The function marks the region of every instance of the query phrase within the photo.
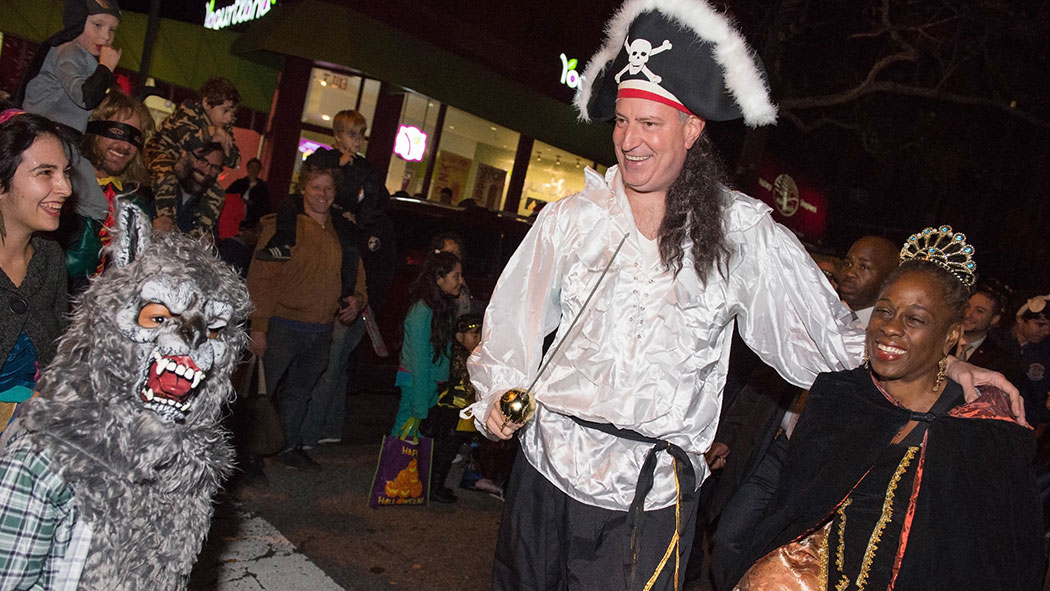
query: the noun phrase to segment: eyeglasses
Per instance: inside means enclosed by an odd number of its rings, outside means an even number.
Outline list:
[[[217,165],[213,164],[198,152],[195,151],[191,153],[195,159],[198,163],[198,164],[202,163],[207,166],[207,169],[216,174],[222,173],[223,168],[222,164]]]

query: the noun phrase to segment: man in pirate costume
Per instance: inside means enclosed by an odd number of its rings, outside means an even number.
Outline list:
[[[746,343],[793,384],[807,388],[819,372],[857,367],[862,361],[863,333],[850,327],[850,314],[792,233],[773,222],[768,206],[724,186],[722,170],[703,131],[706,121],[741,118],[753,126],[772,123],[776,117],[760,63],[727,18],[701,0],[628,0],[607,26],[608,39],[587,67],[576,102],[583,120],[615,120],[613,140],[618,162],[604,177],[588,169],[584,191],[546,207],[502,274],[486,312],[481,344],[467,363],[479,400],[465,411],[488,436],[508,439],[520,428],[521,450],[508,486],[493,572],[493,589],[679,589],[693,537],[697,488],[709,472],[702,455],[713,442],[728,362],[730,336],[736,322]],[[534,382],[535,415],[525,425],[508,421],[498,402],[507,390]],[[556,330],[555,344],[543,360],[543,338]]]

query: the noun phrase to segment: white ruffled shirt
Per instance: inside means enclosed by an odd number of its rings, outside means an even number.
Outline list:
[[[793,234],[772,220],[769,207],[741,193],[727,191],[725,219],[731,255],[726,279],[714,271],[705,286],[695,273],[687,242],[682,269],[676,278],[643,248],[616,166],[604,178],[587,168],[585,190],[545,208],[501,275],[485,314],[482,341],[467,362],[479,399],[470,409],[481,432],[490,408],[509,387],[527,387],[540,370],[543,337],[557,328],[555,344],[568,339],[534,389],[538,412],[519,434],[525,458],[554,485],[578,502],[611,510],[626,510],[632,502],[641,465],[651,445],[626,440],[576,424],[567,415],[613,425],[676,444],[689,453],[699,486],[709,472],[701,454],[710,448],[716,430],[729,359],[729,343],[735,321],[746,343],[789,382],[808,388],[818,373],[856,367],[862,360],[863,332],[850,328],[851,315]],[[676,500],[670,454],[659,453],[654,486],[646,501],[646,510],[668,507]],[[629,236],[571,335],[564,335],[625,233]]]

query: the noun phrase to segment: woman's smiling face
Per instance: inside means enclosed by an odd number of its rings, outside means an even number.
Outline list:
[[[881,381],[902,380],[909,383],[923,380],[936,381],[939,363],[959,337],[961,324],[953,320],[953,314],[946,302],[947,296],[939,282],[926,271],[912,271],[903,274],[884,287],[875,305],[867,330],[867,348],[872,369]]]
[[[55,231],[58,227],[62,205],[71,194],[68,158],[59,139],[51,135],[41,135],[22,153],[20,162],[11,181],[11,186],[0,194],[0,211],[7,231],[17,230],[29,233],[40,231]]]

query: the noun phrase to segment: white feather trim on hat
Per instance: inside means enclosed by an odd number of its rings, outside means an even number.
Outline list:
[[[730,19],[703,0],[627,0],[606,25],[606,41],[588,63],[584,71],[582,82],[573,100],[582,121],[591,121],[586,109],[591,99],[593,83],[597,76],[614,61],[624,45],[631,24],[640,14],[651,11],[658,11],[685,27],[691,29],[702,39],[714,45],[714,57],[724,71],[723,80],[726,88],[740,107],[746,124],[751,128],[776,122],[777,109],[769,95],[769,90],[747,44]]]

